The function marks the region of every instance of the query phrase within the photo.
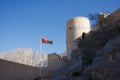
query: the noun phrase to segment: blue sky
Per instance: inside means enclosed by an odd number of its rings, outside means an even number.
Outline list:
[[[34,52],[35,51],[40,52],[40,39],[42,35],[48,39],[53,40],[54,45],[44,44],[43,47],[43,52],[46,53],[54,53],[52,52],[61,53],[65,51],[66,51],[66,21],[71,18],[77,16],[88,16],[89,13],[96,13],[100,11],[107,12],[112,12],[119,8],[120,8],[120,0],[0,0],[0,52],[8,51],[17,49],[18,48],[32,48]]]

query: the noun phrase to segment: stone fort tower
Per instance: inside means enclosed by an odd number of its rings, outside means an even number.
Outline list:
[[[67,21],[66,26],[66,42],[67,54],[67,58],[68,60],[71,59],[71,52],[75,49],[77,48],[77,44],[76,41],[82,34],[84,31],[86,33],[90,31],[90,23],[88,18],[84,17],[75,17]]]

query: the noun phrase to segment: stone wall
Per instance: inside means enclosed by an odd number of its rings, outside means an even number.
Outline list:
[[[34,80],[34,79],[39,77],[40,73],[41,74],[41,78],[43,79],[46,78],[50,78],[51,76],[52,75],[56,72],[61,69],[64,64],[64,61],[66,61],[66,57],[64,56],[61,57],[61,56],[55,53],[51,53],[53,54],[49,54],[48,57],[48,66],[46,67],[41,67],[41,71],[40,68],[36,67],[34,67],[22,64],[9,61],[1,59],[0,60],[0,80]]]
[[[48,66],[43,68],[42,69],[41,73],[42,75],[42,79],[47,78],[51,78],[51,76],[55,74],[55,73],[61,69],[64,64],[64,61],[62,61],[66,59],[64,59],[59,55],[55,53],[51,53],[53,54],[49,54],[48,57]],[[64,56],[64,58],[65,58],[65,57]]]
[[[62,63],[62,61],[61,56],[57,55],[59,54],[53,53],[51,54],[49,54],[48,57],[48,69],[52,71],[57,71],[60,67],[61,69]]]
[[[30,66],[17,63],[13,62],[12,62],[5,60],[0,59],[0,80],[33,80],[39,76],[39,68]]]

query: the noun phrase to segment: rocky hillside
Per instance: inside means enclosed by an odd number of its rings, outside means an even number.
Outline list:
[[[0,58],[3,59],[10,61],[11,61],[19,63],[28,65],[33,66],[38,66],[36,67],[41,66],[47,66],[47,54],[41,54],[37,52],[33,52],[32,49],[26,49],[20,48],[22,49],[17,49],[12,51],[6,52],[0,52]]]
[[[120,8],[105,18],[99,21],[95,27],[92,31],[88,33],[84,39],[78,39],[78,49],[74,50],[71,56],[72,56],[72,60],[70,62],[69,69],[68,67],[69,74],[68,74],[70,79],[73,80],[120,80],[120,69],[119,71],[120,63]]]

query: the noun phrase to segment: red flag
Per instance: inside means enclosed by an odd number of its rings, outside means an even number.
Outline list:
[[[44,37],[42,37],[42,44],[45,44],[43,43],[48,44],[53,44],[53,41],[52,40],[48,40]]]
[[[47,41],[47,39],[43,37],[42,38],[42,43],[46,43]]]

